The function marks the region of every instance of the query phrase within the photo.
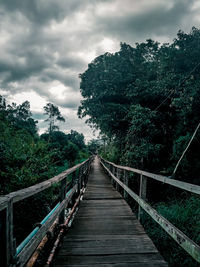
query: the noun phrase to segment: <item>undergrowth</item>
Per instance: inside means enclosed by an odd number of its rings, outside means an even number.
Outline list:
[[[186,199],[180,199],[169,202],[167,204],[163,203],[156,204],[154,207],[157,211],[167,219],[179,229],[196,243],[200,245],[200,199],[194,197],[190,197]],[[141,221],[147,233],[150,237],[164,258],[168,263],[170,267],[196,267],[200,265],[187,253],[155,222],[150,218],[151,217],[144,212],[141,218]]]

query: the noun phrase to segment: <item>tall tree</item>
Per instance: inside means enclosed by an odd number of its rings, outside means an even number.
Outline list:
[[[45,111],[44,114],[45,115],[49,116],[48,117],[45,121],[46,121],[50,124],[49,125],[48,131],[50,135],[51,135],[53,131],[57,129],[58,130],[59,128],[56,124],[55,126],[56,121],[60,121],[65,122],[65,120],[58,108],[58,107],[54,105],[51,103],[47,103],[46,106],[43,107],[44,111]]]

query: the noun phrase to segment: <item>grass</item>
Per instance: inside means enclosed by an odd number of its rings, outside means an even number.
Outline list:
[[[200,199],[196,197],[190,197],[186,199],[180,199],[171,201],[166,204],[162,203],[156,204],[154,207],[157,211],[167,219],[179,229],[196,243],[200,245]],[[170,267],[196,267],[200,265],[186,252],[156,223],[145,213],[144,213],[141,219],[141,221],[147,233],[150,237],[164,258],[168,263]]]

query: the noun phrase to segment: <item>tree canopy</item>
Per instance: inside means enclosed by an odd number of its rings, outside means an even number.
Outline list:
[[[44,115],[46,115],[49,117],[45,120],[49,123],[49,127],[48,129],[50,136],[52,133],[52,132],[59,129],[60,128],[56,125],[55,124],[56,121],[60,121],[65,122],[65,120],[63,116],[61,114],[61,112],[60,112],[58,107],[51,103],[47,103],[46,106],[43,107],[44,111]]]
[[[121,43],[120,51],[113,54],[107,53],[96,58],[88,65],[88,69],[80,75],[81,80],[80,87],[83,98],[78,113],[81,118],[89,115],[88,123],[93,125],[110,138],[115,144],[119,150],[119,161],[124,164],[140,167],[141,157],[144,161],[144,168],[149,170],[167,173],[171,173],[176,163],[188,141],[200,120],[200,79],[199,75],[200,67],[200,51],[199,47],[200,41],[200,30],[193,27],[189,35],[180,30],[177,35],[172,44],[161,44],[150,39],[142,43],[136,43],[135,48],[125,43]],[[179,172],[186,178],[188,173],[195,179],[196,175],[199,170],[199,165],[194,163],[200,159],[195,147],[199,147],[199,132],[197,137],[193,142],[182,163]],[[195,154],[195,160],[191,157]]]

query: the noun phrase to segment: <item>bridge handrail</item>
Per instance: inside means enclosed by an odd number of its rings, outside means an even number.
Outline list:
[[[23,189],[16,191],[10,193],[4,196],[0,197],[0,211],[5,208],[6,208],[8,203],[9,199],[12,199],[13,203],[15,203],[19,201],[29,197],[38,193],[44,190],[61,181],[66,178],[67,175],[69,175],[74,172],[89,161],[89,159],[88,159],[83,162],[74,166],[51,178],[42,182]]]
[[[80,188],[87,182],[86,178],[90,168],[90,165],[94,157],[92,156],[85,161],[70,168],[56,176],[43,182],[34,185],[27,188],[12,192],[4,196],[0,197],[0,236],[1,234],[0,251],[1,263],[5,266],[23,266],[27,261],[46,234],[51,225],[53,224],[57,217],[59,217],[59,223],[64,223],[64,210],[69,202],[72,198],[76,192],[80,193]],[[16,242],[13,236],[13,203],[20,201],[36,194],[50,187],[59,182],[61,182],[60,187],[60,202],[56,206],[28,236],[16,249]],[[73,183],[67,184],[67,176],[73,173],[75,173],[71,182]],[[77,173],[77,169],[79,172]]]
[[[146,197],[146,181],[147,177],[153,178],[153,174],[132,168],[117,165],[104,159],[100,157],[100,161],[103,168],[107,171],[110,176],[116,183],[116,187],[121,186],[124,190],[124,197],[127,196],[126,194],[130,195],[138,204],[139,206],[138,218],[140,219],[141,211],[141,207],[149,215],[150,215],[152,219],[160,225],[167,233],[169,235],[189,254],[198,262],[200,263],[200,246],[197,244],[171,223],[167,219],[161,215],[152,207],[145,201]],[[121,181],[121,174],[116,170],[118,169],[128,171],[134,171],[132,172],[138,171],[136,173],[140,174],[140,191],[138,195],[129,188],[126,173],[124,173],[124,182]],[[182,189],[188,190],[184,188],[171,184],[172,185]],[[170,181],[171,179],[165,177]],[[156,177],[159,175],[155,175]],[[193,193],[193,191],[189,191]]]
[[[103,161],[119,169],[129,171],[129,172],[133,172],[153,179],[163,183],[164,184],[168,184],[177,188],[185,190],[194,194],[200,195],[200,186],[185,182],[177,180],[174,179],[169,177],[156,174],[141,170],[130,167],[118,165],[115,164],[100,157]]]

